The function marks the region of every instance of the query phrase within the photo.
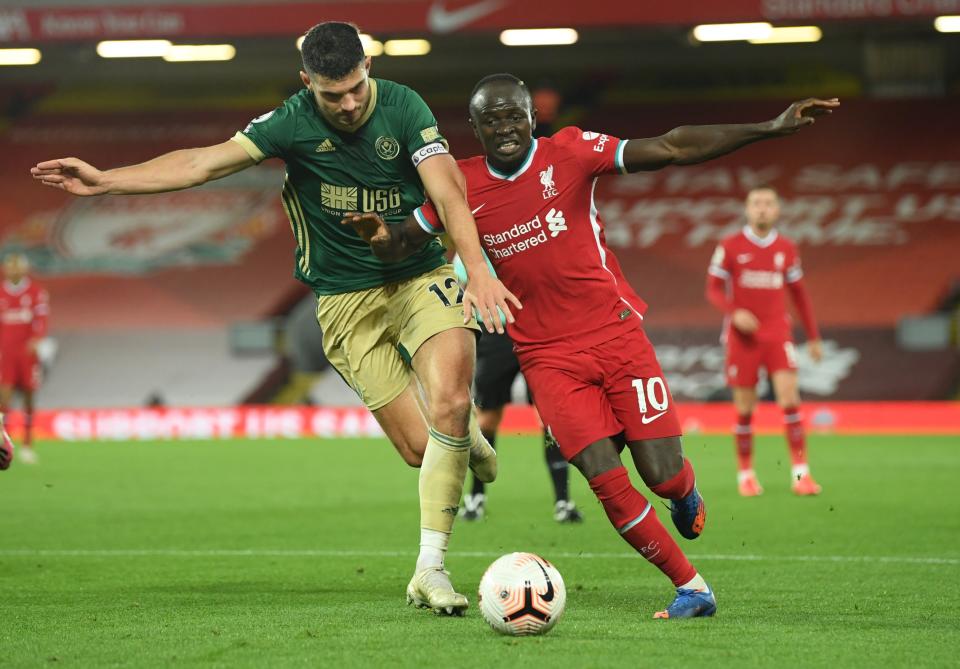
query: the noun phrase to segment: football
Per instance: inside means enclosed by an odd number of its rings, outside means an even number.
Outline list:
[[[551,630],[564,612],[566,596],[565,585],[559,572],[550,562],[533,553],[516,552],[501,556],[488,567],[481,580],[478,594],[480,610],[484,618],[494,630],[502,634],[518,636],[543,634]]]

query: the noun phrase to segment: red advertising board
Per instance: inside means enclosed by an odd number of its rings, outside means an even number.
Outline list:
[[[241,406],[217,408],[190,407],[155,409],[40,410],[35,417],[35,435],[40,439],[74,442],[87,441],[214,440],[239,438],[262,439],[282,439],[352,437],[382,437],[383,433],[373,416],[362,407]],[[833,403],[811,402],[804,406],[805,419],[812,430],[843,433],[960,434],[960,402],[929,402]],[[681,403],[679,406],[685,433],[728,433],[734,420],[731,406],[724,403]],[[509,406],[501,428],[503,434],[532,434],[541,429],[535,412],[530,406]],[[758,433],[778,433],[782,431],[782,413],[773,404],[761,404],[755,416],[755,428]],[[13,411],[8,418],[8,429],[16,437],[21,430],[22,416]]]

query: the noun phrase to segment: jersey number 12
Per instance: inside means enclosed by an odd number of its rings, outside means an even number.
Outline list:
[[[464,294],[457,281],[454,277],[448,277],[443,284],[446,289],[449,290],[455,286],[457,287],[458,291],[455,301],[456,305],[462,304]],[[434,293],[445,307],[451,307],[452,305],[448,298],[438,285],[437,283],[433,283],[428,288],[428,290]]]

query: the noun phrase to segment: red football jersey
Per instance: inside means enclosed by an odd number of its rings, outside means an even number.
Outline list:
[[[45,337],[49,310],[48,292],[35,281],[25,277],[20,283],[15,285],[5,281],[0,284],[0,350],[15,352],[24,347],[29,339]]]
[[[502,174],[489,165],[482,155],[457,162],[467,181],[467,199],[476,221],[480,242],[502,283],[522,301],[524,309],[514,311],[516,322],[507,328],[519,352],[546,345],[586,348],[614,338],[626,329],[639,327],[646,306],[624,279],[618,263],[606,244],[604,230],[594,199],[594,186],[598,176],[622,172],[625,141],[603,134],[567,127],[549,138],[534,139],[527,158],[513,174]],[[434,235],[444,230],[434,207],[429,203],[413,212],[423,228]]]
[[[787,288],[793,286],[799,288],[803,275],[797,250],[793,242],[773,230],[761,239],[746,225],[742,231],[723,240],[715,250],[708,271],[710,275],[726,281],[729,312],[738,308],[747,309],[758,318],[760,325],[754,337],[759,340],[791,340],[791,319],[789,315],[786,296]],[[811,314],[808,318],[805,308],[801,307],[809,338],[817,337]],[[729,319],[725,326],[725,335],[729,330]]]

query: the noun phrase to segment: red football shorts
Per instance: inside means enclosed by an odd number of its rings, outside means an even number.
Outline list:
[[[728,385],[732,387],[752,387],[757,384],[759,368],[764,367],[769,375],[780,370],[797,370],[795,348],[791,340],[758,341],[754,339],[731,333],[727,343],[726,375]]]
[[[673,400],[652,346],[641,328],[636,328],[608,341],[582,351],[556,350],[545,349],[519,355],[522,369],[543,422],[557,441],[564,457],[569,461],[587,446],[602,439],[623,433],[628,441],[635,441],[677,436],[682,433]]]
[[[41,366],[35,354],[23,352],[15,353],[0,353],[0,386],[10,387],[22,390],[35,391],[39,388],[41,380]]]

